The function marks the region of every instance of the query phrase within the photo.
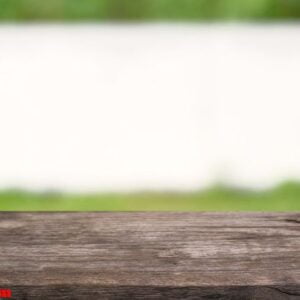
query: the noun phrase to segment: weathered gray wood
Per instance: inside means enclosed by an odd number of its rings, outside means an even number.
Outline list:
[[[0,216],[0,288],[12,288],[13,299],[169,299],[300,299],[300,213],[294,213],[60,213],[3,213]]]

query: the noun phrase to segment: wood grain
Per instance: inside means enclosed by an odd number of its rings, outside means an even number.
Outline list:
[[[300,299],[300,213],[159,213],[155,212],[131,213],[18,213],[1,212],[0,217],[0,288],[12,288],[13,299],[171,299]]]

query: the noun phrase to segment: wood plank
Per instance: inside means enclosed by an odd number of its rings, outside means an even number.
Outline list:
[[[265,299],[300,299],[300,213],[162,213],[154,212],[132,213],[20,213],[0,212],[0,288],[12,288],[13,299]]]

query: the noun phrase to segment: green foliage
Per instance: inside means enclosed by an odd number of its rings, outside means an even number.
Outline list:
[[[9,211],[19,210],[22,211],[106,211],[217,211],[300,211],[300,183],[288,182],[280,185],[272,189],[261,191],[255,191],[217,186],[202,191],[181,193],[167,192],[120,193],[102,194],[66,194],[55,191],[49,191],[42,193],[34,193],[18,190],[9,190],[0,192],[0,210]]]
[[[261,20],[278,18],[279,19],[298,19],[300,16],[300,0],[50,0],[46,1],[36,0],[0,0],[0,20],[7,21],[64,20],[97,20],[101,21],[110,20],[133,20],[137,21],[142,20],[188,20],[192,21],[203,20]]]

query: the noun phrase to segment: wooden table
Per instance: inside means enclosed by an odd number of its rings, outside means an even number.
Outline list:
[[[253,299],[271,300],[282,299],[300,299],[300,213],[161,213],[157,212],[127,213],[20,213],[0,212],[0,289],[12,289],[12,299],[90,299],[230,299],[234,300]]]

